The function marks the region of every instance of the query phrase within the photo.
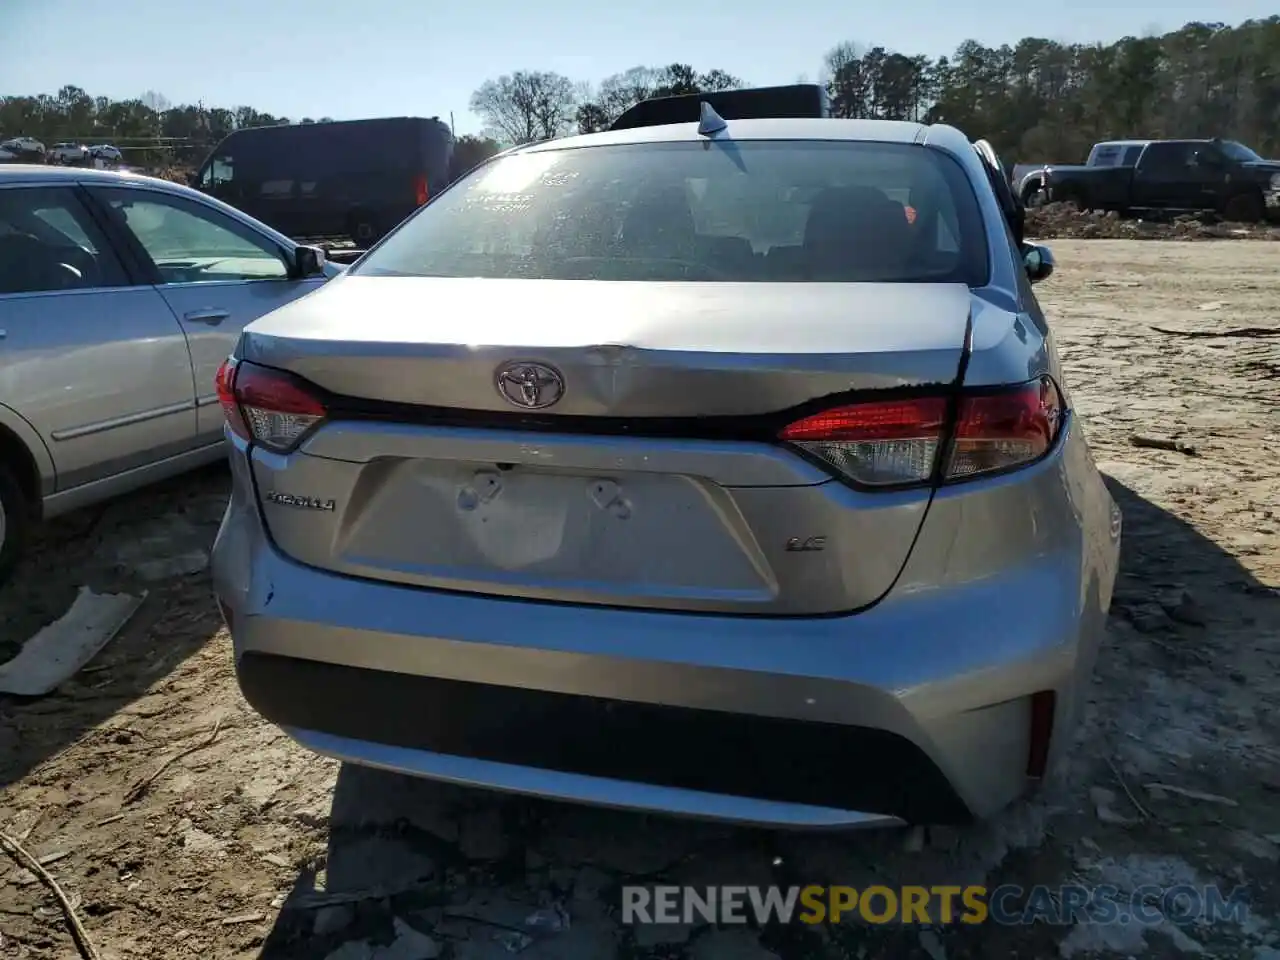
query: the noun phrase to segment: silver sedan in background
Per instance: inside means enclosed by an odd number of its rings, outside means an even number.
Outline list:
[[[218,378],[233,474],[233,497],[213,551],[215,589],[234,640],[238,679],[248,702],[310,749],[345,760],[480,787],[613,806],[774,825],[954,823],[995,813],[1044,776],[1067,745],[1084,701],[1116,574],[1121,517],[1090,456],[1033,283],[1053,270],[1048,250],[1022,241],[1017,213],[998,194],[1003,172],[990,149],[943,125],[832,119],[727,120],[704,109],[704,122],[651,126],[534,144],[489,161],[433,200],[325,289],[251,324]]]
[[[214,389],[214,374],[250,321],[309,292],[338,271],[315,248],[303,247],[229,206],[167,181],[120,173],[41,166],[0,166],[0,582],[17,561],[29,524],[220,458],[223,416]]]

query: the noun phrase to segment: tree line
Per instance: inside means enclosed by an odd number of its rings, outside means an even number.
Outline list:
[[[836,46],[823,57],[821,75],[837,117],[952,123],[971,136],[988,138],[1009,162],[1081,161],[1093,143],[1102,139],[1221,137],[1240,140],[1266,156],[1280,155],[1280,15],[1235,26],[1196,22],[1160,36],[1126,37],[1113,43],[1065,44],[1033,36],[997,48],[966,40],[952,55],[933,58],[848,42]],[[703,73],[684,63],[663,67],[636,67],[609,77],[593,88],[555,73],[525,70],[485,82],[475,93],[470,104],[493,137],[513,144],[605,128],[628,107],[646,97],[720,90],[745,85],[742,80],[716,68]]]
[[[989,138],[1008,162],[1081,161],[1092,143],[1103,139],[1220,136],[1240,140],[1266,156],[1280,156],[1280,15],[1236,25],[1196,22],[1160,36],[1126,37],[1113,43],[1068,44],[1032,37],[996,47],[965,40],[952,55],[934,58],[849,42],[837,45],[822,58],[821,71],[836,116],[951,123],[971,136]],[[522,69],[487,81],[474,92],[469,106],[484,121],[486,137],[459,137],[459,167],[465,170],[498,150],[500,146],[604,129],[629,106],[648,97],[736,88],[748,82],[719,69],[701,70],[677,63],[661,67],[636,66],[593,85],[552,72]],[[155,93],[124,102],[90,95],[80,87],[66,86],[53,95],[0,97],[0,138],[27,134],[48,143],[64,140],[116,143],[134,163],[197,163],[216,141],[236,128],[292,122],[245,106],[231,108],[170,104]]]
[[[78,86],[66,85],[55,94],[0,97],[0,140],[21,136],[31,136],[49,146],[62,140],[88,144],[107,143],[122,149],[128,164],[142,166],[193,166],[200,163],[216,143],[236,129],[294,123],[289,117],[278,117],[247,106],[228,108],[196,104],[172,105],[164,96],[150,91],[135,99],[121,100],[93,96]],[[458,138],[455,151],[461,169],[468,169],[499,150],[499,145],[486,137],[465,136]],[[304,117],[296,123],[328,122],[330,117]]]

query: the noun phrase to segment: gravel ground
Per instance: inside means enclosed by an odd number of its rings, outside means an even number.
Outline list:
[[[771,833],[508,798],[349,768],[309,755],[253,716],[240,699],[202,561],[216,529],[227,483],[224,470],[212,469],[50,525],[0,602],[0,660],[65,609],[80,586],[150,592],[138,614],[92,664],[53,695],[27,703],[0,698],[0,827],[42,858],[69,896],[102,957],[423,958],[754,958],[1168,957],[1186,954],[1276,960],[1280,955],[1280,720],[1272,708],[1280,701],[1280,488],[1273,454],[1280,439],[1280,338],[1280,280],[1274,245],[1258,242],[1151,243],[1057,241],[1058,274],[1041,288],[1090,440],[1126,516],[1123,571],[1085,725],[1069,771],[1042,794],[979,828],[931,836],[922,850],[901,832],[831,835]],[[617,917],[621,883],[869,883],[1112,883],[1124,891],[1148,883],[1248,884],[1253,903],[1247,921],[1204,926],[866,927],[628,927]],[[55,900],[41,883],[0,856],[0,958],[74,958],[76,949]],[[139,551],[182,558],[181,573],[142,582]],[[556,906],[572,920],[567,930],[530,922]],[[1134,444],[1178,440],[1188,452]]]

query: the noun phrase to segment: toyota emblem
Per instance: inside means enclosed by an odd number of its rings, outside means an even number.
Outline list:
[[[563,377],[555,368],[541,363],[520,361],[506,363],[497,369],[495,382],[498,392],[512,405],[525,409],[542,409],[552,406],[562,398],[565,388]]]

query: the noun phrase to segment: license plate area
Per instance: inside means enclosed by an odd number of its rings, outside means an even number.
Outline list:
[[[776,593],[768,567],[729,491],[704,478],[634,471],[609,474],[451,461],[406,462],[380,483],[351,525],[342,553],[349,564],[388,568],[460,589],[511,588],[547,595],[566,589],[579,594],[607,593],[634,600],[637,596],[706,597],[764,600]]]

